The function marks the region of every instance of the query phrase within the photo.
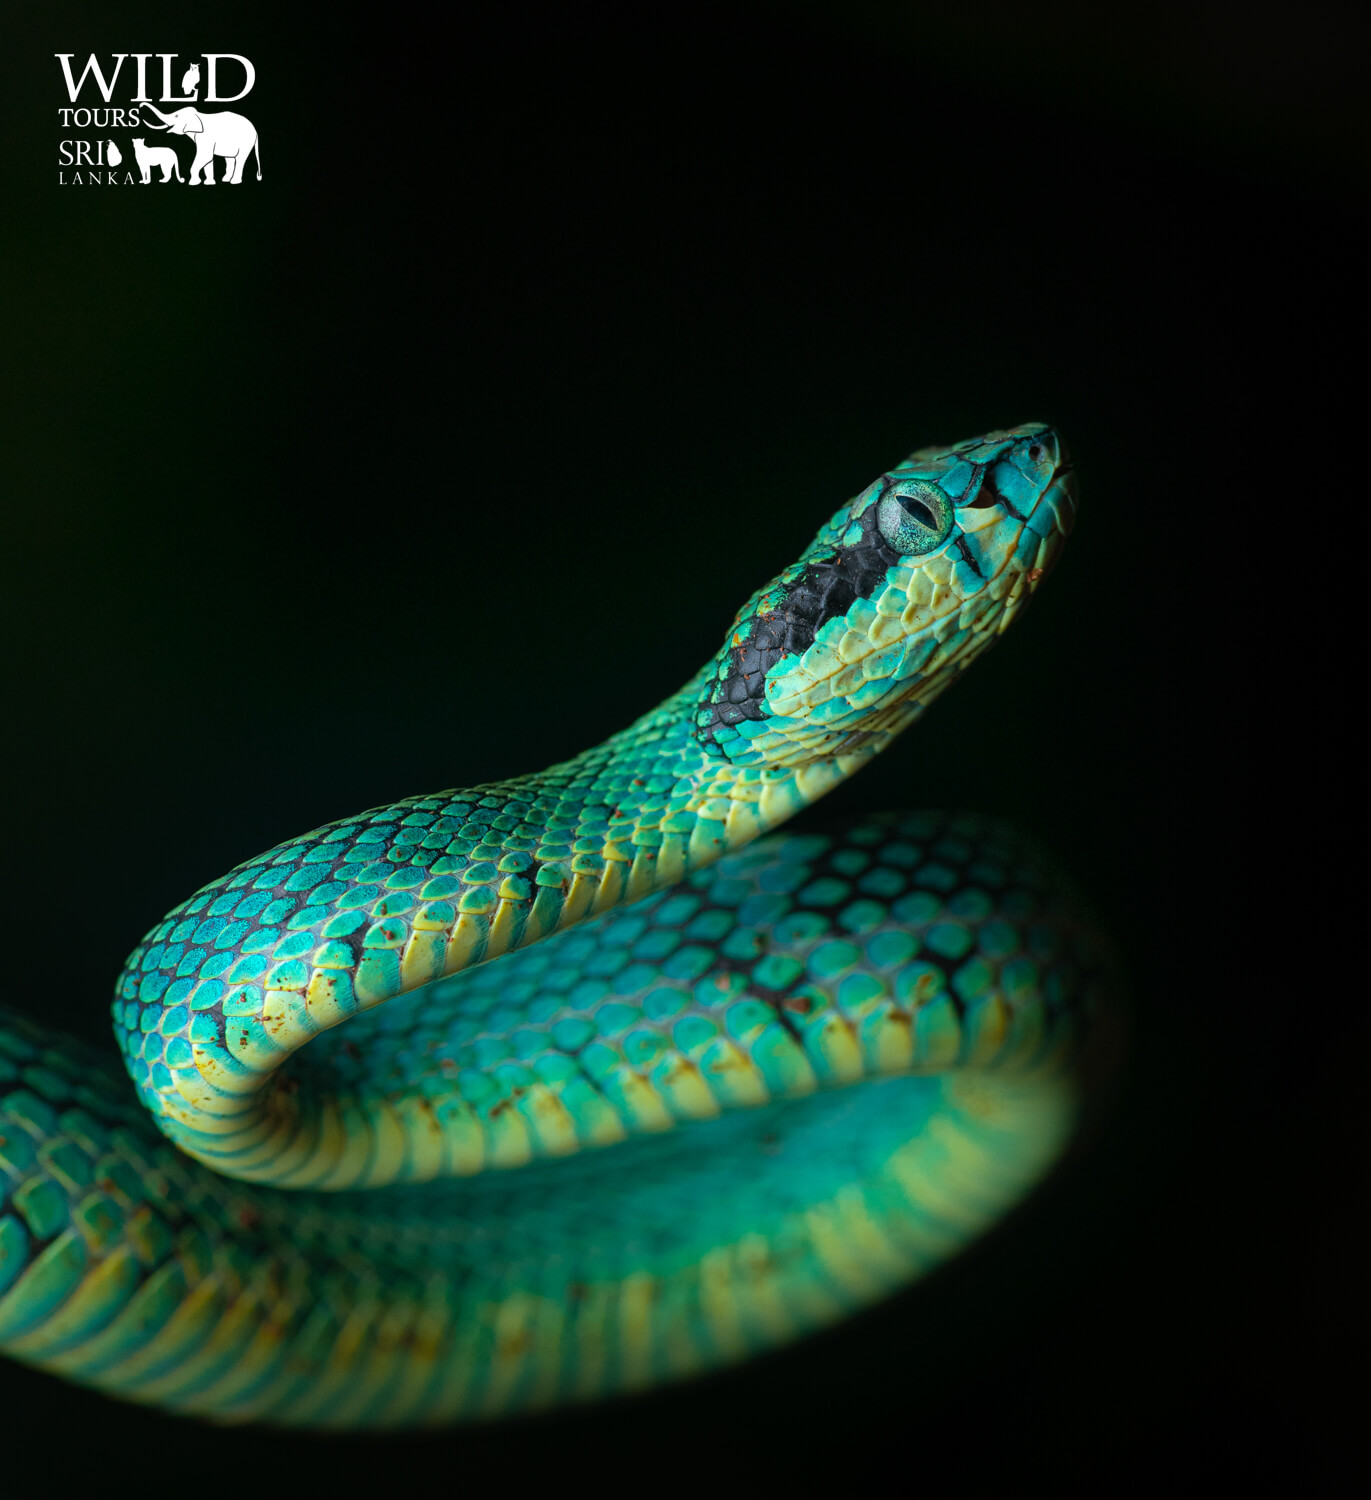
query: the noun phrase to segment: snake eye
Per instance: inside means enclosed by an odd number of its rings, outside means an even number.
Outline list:
[[[932,482],[906,478],[893,484],[880,501],[877,513],[877,526],[886,542],[896,551],[904,555],[921,555],[933,551],[946,539],[953,525],[953,506],[944,491]]]

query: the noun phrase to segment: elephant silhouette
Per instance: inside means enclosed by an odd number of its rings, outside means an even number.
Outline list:
[[[182,94],[198,100],[198,87],[200,79],[200,71],[198,63],[191,65],[183,75],[181,82]]]
[[[151,182],[151,174],[154,168],[160,167],[162,171],[162,183],[169,182],[174,171],[177,181],[183,182],[176,153],[172,148],[164,146],[148,147],[144,144],[144,138],[136,137],[133,140],[134,155],[141,172],[141,181],[145,186]]]
[[[233,112],[203,112],[191,107],[185,107],[167,114],[145,103],[140,109],[149,110],[165,123],[160,126],[144,120],[150,128],[187,136],[195,142],[195,155],[189,174],[189,185],[199,185],[201,171],[206,185],[214,185],[214,156],[222,157],[226,160],[225,181],[235,185],[241,184],[243,169],[250,154],[256,152],[258,181],[262,176],[258,135],[251,121]]]

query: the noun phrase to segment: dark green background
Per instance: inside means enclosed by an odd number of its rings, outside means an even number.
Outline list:
[[[168,1474],[231,1451],[284,1477],[467,1476],[494,1462],[535,1483],[559,1464],[614,1485],[849,1460],[858,1479],[895,1462],[910,1478],[1217,1481],[1332,1465],[1339,1419],[1319,1376],[1346,1338],[1320,1296],[1339,1266],[1335,1212],[1313,1187],[1336,1091],[1317,1061],[1344,1042],[1313,916],[1335,927],[1342,886],[1323,871],[1354,819],[1341,646],[1359,615],[1360,391],[1344,363],[1359,356],[1364,231],[1353,40],[1335,14],[1303,9],[1266,28],[1203,5],[1168,23],[1137,11],[810,4],[543,11],[389,9],[364,22],[321,7],[43,5],[7,24],[3,115],[3,614],[5,1002],[103,1043],[111,980],[136,936],[197,885],[285,836],[396,796],[529,771],[591,744],[657,700],[712,652],[739,601],[795,556],[830,510],[911,448],[1029,419],[1058,422],[1078,462],[1084,506],[1078,533],[1028,618],[904,743],[830,800],[827,812],[935,803],[1009,815],[1058,849],[1116,933],[1133,975],[1132,1043],[1094,1142],[1014,1221],[934,1281],[797,1350],[684,1391],[535,1424],[396,1445],[216,1435],[3,1367],[4,1423],[59,1476],[95,1478],[125,1434],[145,1465],[163,1442]],[[250,55],[264,176],[237,187],[57,188],[61,78],[53,54],[211,49]]]

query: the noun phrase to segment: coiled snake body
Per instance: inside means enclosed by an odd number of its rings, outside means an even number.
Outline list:
[[[77,1044],[0,1013],[0,1350],[127,1399],[217,1418],[322,1426],[430,1424],[596,1397],[697,1372],[794,1338],[917,1277],[999,1218],[1046,1171],[1068,1136],[1076,1103],[1070,1063],[1089,1003],[1092,946],[1053,879],[1012,835],[975,817],[920,813],[759,840],[885,747],[1015,617],[1056,556],[1074,517],[1073,483],[1052,430],[1036,423],[910,457],[838,510],[799,560],[744,605],[718,654],[679,692],[610,740],[543,774],[406,801],[325,826],[242,865],[174,909],[128,958],[112,1005],[117,1037],[136,1090]]]

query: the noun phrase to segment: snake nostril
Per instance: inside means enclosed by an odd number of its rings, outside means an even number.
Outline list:
[[[1029,447],[1029,457],[1035,461],[1039,459],[1042,453],[1042,449],[1041,445],[1035,444]]]

